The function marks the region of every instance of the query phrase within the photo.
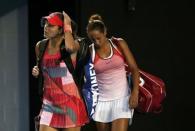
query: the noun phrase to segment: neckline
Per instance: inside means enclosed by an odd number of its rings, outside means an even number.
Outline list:
[[[113,49],[110,43],[110,42],[109,40],[110,53],[110,55],[109,56],[104,58],[102,57],[97,53],[95,53],[99,56],[98,57],[104,60],[111,59],[113,55]]]
[[[52,56],[58,56],[60,53],[60,51],[55,52],[57,53],[51,54],[49,52],[48,46],[46,50],[47,55]]]

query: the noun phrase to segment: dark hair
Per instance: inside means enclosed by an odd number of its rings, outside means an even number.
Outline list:
[[[60,12],[55,12],[56,15],[63,21],[64,21],[64,17],[62,13]]]
[[[63,23],[64,21],[64,17],[62,13],[60,12],[54,12],[62,21]],[[58,28],[62,30],[62,33],[61,34],[65,33],[63,31],[63,27],[58,26],[60,27]]]
[[[78,26],[76,22],[72,20],[71,19],[71,23],[72,33],[74,38],[77,36]],[[52,14],[54,14],[58,16],[63,22],[64,20],[64,18],[63,13],[59,12],[53,12]],[[44,27],[45,23],[47,19],[46,20],[43,16],[43,18],[41,18],[41,26]],[[64,27],[60,27],[59,25],[59,29],[63,28]],[[51,14],[51,13],[50,13],[50,14]]]
[[[64,20],[64,18],[62,13],[60,12],[54,12],[49,14],[54,14],[58,16],[63,22]],[[43,26],[44,28],[45,22],[48,20],[46,18],[42,17],[40,23],[42,28]]]
[[[90,16],[87,27],[87,31],[89,32],[90,31],[97,30],[101,32],[102,33],[104,33],[106,31],[106,27],[101,16],[98,14],[94,14]]]
[[[71,20],[71,22],[72,34],[74,38],[75,39],[76,39],[78,30],[78,26],[76,22],[73,20]]]

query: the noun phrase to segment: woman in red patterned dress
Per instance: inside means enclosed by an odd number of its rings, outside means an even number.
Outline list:
[[[74,80],[70,70],[68,69],[67,64],[62,58],[61,45],[65,43],[65,50],[70,53],[74,53],[79,49],[79,45],[77,41],[73,39],[71,24],[71,20],[69,16],[64,12],[62,13],[58,12],[54,12],[47,16],[42,18],[45,22],[44,27],[44,37],[46,38],[47,44],[45,51],[40,64],[40,68],[36,65],[32,70],[32,75],[36,77],[41,74],[42,74],[44,79],[43,90],[43,101],[42,108],[40,112],[40,126],[39,131],[80,131],[81,126],[85,125],[88,121],[87,113],[85,107],[84,102],[80,94],[77,86]],[[39,57],[39,49],[41,42],[40,40],[36,45],[35,50],[37,58]],[[75,61],[72,58],[73,66]],[[40,69],[42,73],[39,73]]]

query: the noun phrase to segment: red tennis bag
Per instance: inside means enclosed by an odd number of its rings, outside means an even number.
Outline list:
[[[162,111],[162,103],[164,99],[166,96],[165,85],[163,81],[159,78],[156,76],[152,75],[149,73],[145,72],[141,70],[139,71],[140,73],[139,95],[139,99],[138,106],[136,109],[138,112],[147,113],[149,112],[158,113]]]

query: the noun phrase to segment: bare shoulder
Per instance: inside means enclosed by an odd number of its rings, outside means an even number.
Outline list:
[[[39,41],[38,41],[35,46],[35,51],[37,58],[39,54],[39,48],[43,40],[44,41],[45,41],[49,39],[44,39]]]
[[[39,48],[39,47],[41,43],[41,41],[38,41],[35,46],[35,48]]]
[[[125,40],[123,38],[117,37],[112,37],[111,40],[119,46],[124,45],[126,45],[127,44]]]
[[[120,44],[127,44],[126,41],[122,38],[117,38],[117,39]]]
[[[48,39],[45,39],[38,41],[36,44],[35,48],[38,49],[39,49],[40,45],[45,43],[49,40]]]
[[[122,50],[130,49],[129,48],[127,42],[122,38],[117,38],[118,44]]]
[[[39,55],[39,49],[41,42],[42,41],[38,41],[35,46],[35,52],[37,58]]]

